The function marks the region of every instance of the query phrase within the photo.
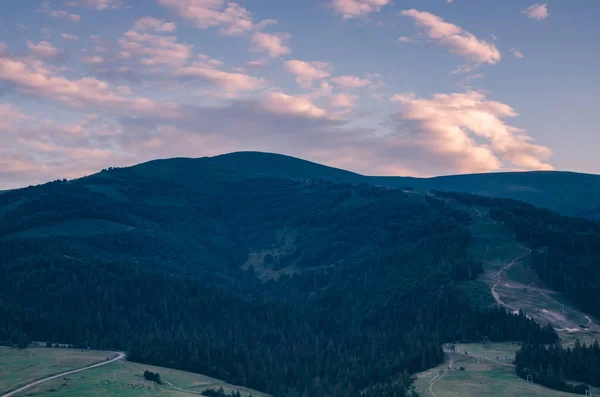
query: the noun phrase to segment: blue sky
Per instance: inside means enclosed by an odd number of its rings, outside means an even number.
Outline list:
[[[284,153],[367,174],[427,176],[458,173],[558,169],[597,173],[600,169],[596,154],[599,79],[600,29],[596,24],[600,3],[583,0],[537,2],[529,0],[312,0],[292,1],[270,0],[65,0],[45,1],[1,2],[0,7],[0,189],[89,174],[107,166],[129,165],[156,158],[214,155],[237,150],[257,150]]]

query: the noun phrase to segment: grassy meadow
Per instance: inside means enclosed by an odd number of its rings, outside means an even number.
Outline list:
[[[200,395],[203,390],[221,388],[228,393],[238,390],[243,397],[269,397],[266,394],[242,387],[235,386],[207,376],[165,368],[139,364],[121,360],[106,365],[51,380],[21,392],[18,396],[49,396],[74,397],[97,396],[146,396],[182,397]],[[7,392],[36,380],[103,361],[108,357],[113,358],[114,353],[100,351],[56,348],[32,348],[23,350],[4,347],[0,347],[0,393]],[[163,385],[145,380],[143,374],[145,370],[160,373]]]

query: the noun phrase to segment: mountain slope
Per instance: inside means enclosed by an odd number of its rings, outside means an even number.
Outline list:
[[[598,213],[597,208],[600,204],[600,175],[565,172],[521,172],[457,175],[427,178],[365,176],[283,155],[257,152],[239,152],[202,159],[221,168],[260,175],[284,176],[300,179],[319,179],[328,180],[338,183],[364,183],[399,188],[409,187],[425,191],[433,189],[437,190],[462,192],[493,197],[508,198],[524,201],[540,207],[551,209],[569,215],[597,217]]]
[[[177,159],[146,163],[136,167],[109,170],[71,182],[61,181],[0,194],[0,278],[7,281],[0,292],[0,342],[25,346],[28,340],[45,340],[129,351],[130,360],[202,373],[283,397],[300,395],[357,397],[367,388],[366,396],[404,396],[412,374],[438,364],[443,358],[441,342],[457,340],[523,340],[552,342],[557,336],[521,315],[512,315],[501,309],[472,307],[463,290],[480,274],[482,265],[468,255],[470,217],[459,208],[429,196],[366,185],[357,186],[268,176],[254,177],[252,172],[227,170],[204,160]]]

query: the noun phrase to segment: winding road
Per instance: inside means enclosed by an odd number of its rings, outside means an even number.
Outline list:
[[[526,248],[528,252],[514,259],[506,265],[496,273],[496,281],[491,289],[492,294],[494,298],[498,304],[504,306],[513,310],[514,311],[518,312],[519,310],[512,306],[502,301],[499,294],[496,290],[497,285],[501,280],[502,273],[510,268],[530,254],[533,250]]]
[[[436,382],[443,377],[443,375],[442,371],[438,371],[434,378],[431,381],[429,385],[429,390],[430,394],[434,397],[438,397],[437,396],[433,390],[433,386],[435,383]]]
[[[109,364],[122,359],[126,356],[124,353],[114,352],[118,355],[116,357],[110,360],[101,362],[96,364],[73,370],[50,376],[30,383],[15,390],[2,395],[1,397],[10,397],[14,396],[23,391],[48,381],[64,376],[88,370],[94,368]]]

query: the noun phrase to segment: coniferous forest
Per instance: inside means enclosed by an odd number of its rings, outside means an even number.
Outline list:
[[[600,386],[600,346],[597,340],[593,345],[587,346],[577,341],[574,347],[565,349],[558,344],[547,346],[536,344],[524,344],[517,353],[515,359],[518,375],[526,380],[529,374],[534,382],[559,390],[585,395],[585,391],[588,389],[587,384],[594,386]],[[576,385],[571,382],[582,382]]]
[[[367,185],[356,186],[285,178],[244,178],[207,169],[163,178],[149,177],[146,169],[116,169],[76,181],[62,181],[0,194],[0,277],[4,282],[0,297],[0,342],[23,346],[32,340],[45,340],[85,347],[126,350],[129,360],[202,373],[279,396],[405,396],[413,374],[436,365],[443,360],[442,342],[521,340],[530,343],[554,343],[558,339],[552,328],[541,327],[523,314],[511,314],[500,308],[475,308],[464,295],[461,286],[481,274],[482,265],[468,255],[466,248],[471,239],[468,214],[435,198]]]

